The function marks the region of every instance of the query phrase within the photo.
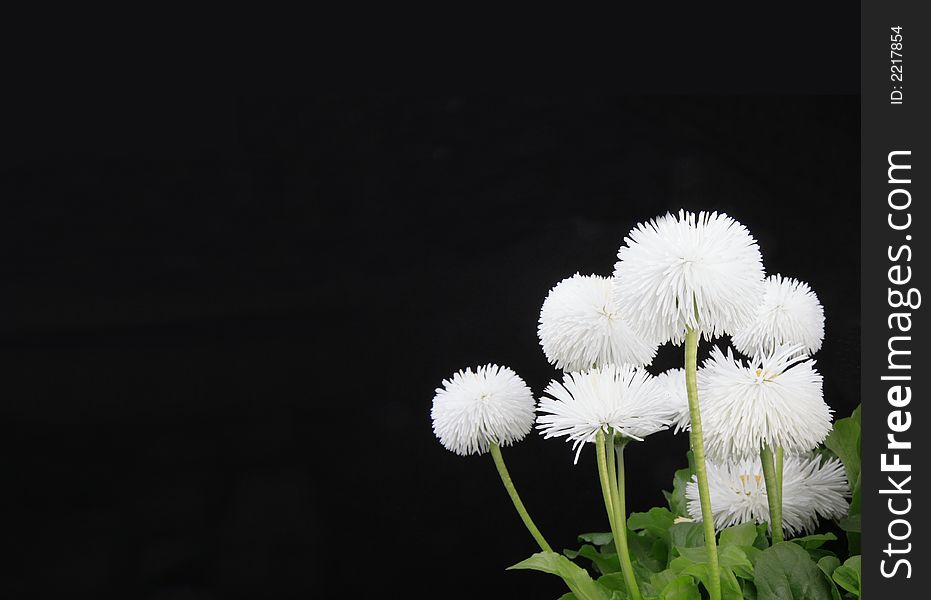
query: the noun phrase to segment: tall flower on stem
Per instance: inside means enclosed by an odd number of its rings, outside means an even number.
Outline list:
[[[541,344],[548,361],[566,372],[578,371],[611,364],[627,364],[643,366],[651,362],[657,351],[657,344],[649,343],[635,332],[619,310],[614,295],[614,280],[596,275],[583,276],[576,274],[563,280],[550,290],[541,308],[538,333]]]
[[[443,446],[456,454],[463,455],[491,453],[500,477],[515,507],[526,527],[543,551],[553,551],[530,517],[514,486],[504,462],[500,448],[521,440],[533,429],[535,403],[532,392],[523,380],[511,369],[490,364],[473,371],[469,369],[462,370],[443,382],[443,387],[436,390],[431,411],[434,432]]]
[[[802,345],[802,351],[809,355],[813,354],[819,350],[824,338],[824,312],[817,296],[806,283],[779,275],[774,275],[766,278],[763,301],[757,309],[755,316],[747,325],[736,331],[732,338],[732,343],[738,351],[747,356],[753,356],[759,353],[770,353],[777,345]]]
[[[808,452],[822,442],[831,430],[831,411],[822,398],[822,376],[814,368],[814,362],[805,356],[801,346],[778,346],[771,354],[753,359],[747,363],[736,358],[730,348],[726,355],[717,347],[713,349],[700,374],[699,385],[702,394],[709,456],[718,461],[751,459],[760,454],[772,522],[780,522],[782,510],[782,476],[776,456],[784,451],[793,454]],[[782,529],[773,528],[774,541],[781,541]]]
[[[665,389],[645,370],[628,365],[609,365],[584,372],[567,373],[561,382],[551,381],[539,403],[538,427],[546,438],[565,437],[573,443],[577,462],[579,454],[586,443],[594,442],[603,497],[624,578],[631,596],[636,600],[641,598],[630,557],[627,539],[625,483],[623,452],[625,445],[631,440],[638,440],[667,427],[670,421],[670,412]]]
[[[616,296],[619,308],[643,336],[658,343],[685,343],[685,376],[690,418],[690,441],[694,457],[711,575],[709,590],[712,600],[720,600],[720,573],[708,486],[696,374],[699,335],[703,335],[708,339],[733,332],[751,320],[761,300],[763,291],[763,268],[758,244],[745,227],[725,214],[701,212],[697,215],[683,210],[676,217],[670,214],[639,225],[632,230],[618,252],[618,261],[615,266]]]

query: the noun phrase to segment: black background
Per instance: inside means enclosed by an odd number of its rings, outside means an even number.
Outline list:
[[[747,225],[759,240],[767,270],[810,282],[826,308],[826,341],[817,358],[829,404],[843,417],[859,402],[859,98],[855,96],[609,96],[484,97],[384,94],[300,99],[114,98],[23,106],[3,158],[2,287],[4,537],[15,552],[3,597],[83,596],[164,598],[417,596],[554,598],[563,592],[560,580],[540,573],[503,571],[535,551],[495,474],[490,456],[461,458],[443,450],[431,432],[429,410],[434,388],[457,369],[495,361],[516,369],[538,394],[554,375],[535,339],[538,310],[549,287],[573,272],[610,274],[623,237],[635,223],[678,208],[723,210]],[[504,453],[525,503],[554,547],[571,547],[578,532],[607,529],[591,453],[574,466],[568,445],[534,436]],[[663,432],[628,451],[630,511],[661,504],[674,469],[684,466],[685,437]],[[681,364],[680,349],[666,346],[654,364],[657,370]]]

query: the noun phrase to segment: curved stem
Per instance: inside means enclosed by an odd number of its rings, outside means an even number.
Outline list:
[[[685,361],[686,383],[691,424],[690,438],[697,479],[705,540],[708,556],[710,574],[709,593],[712,600],[721,600],[720,571],[711,503],[704,451],[697,385],[697,354],[699,338],[699,331],[689,328],[685,340]]]
[[[502,457],[500,447],[495,443],[490,443],[490,450],[503,484],[511,498],[514,505],[524,524],[543,551],[553,552],[551,548],[533,522],[522,502],[511,479]]]
[[[764,444],[761,453],[761,459],[766,486],[770,517],[770,526],[773,545],[784,540],[783,535],[781,497],[776,472],[773,449],[768,444]]]
[[[623,450],[628,440],[622,440],[617,445],[613,444],[613,434],[612,441],[616,455],[616,471],[612,470],[611,474],[615,520],[620,538],[615,545],[630,596],[634,600],[641,600],[640,592],[634,574],[630,557],[627,537],[626,514],[625,481],[625,476]]]

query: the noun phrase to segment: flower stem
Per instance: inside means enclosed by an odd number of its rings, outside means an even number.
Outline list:
[[[612,480],[613,504],[615,515],[615,521],[620,539],[615,541],[615,545],[630,596],[634,600],[641,600],[640,592],[634,574],[628,547],[626,519],[625,478],[623,449],[628,441],[622,438],[620,442],[615,445],[613,432],[612,435],[612,444],[616,453],[616,471],[612,468],[609,474]],[[609,464],[615,461],[609,458]]]
[[[610,491],[610,480],[608,472],[605,445],[605,437],[603,431],[599,429],[596,434],[596,456],[600,482],[606,510],[614,539],[616,539],[615,531],[616,529],[615,524],[613,502],[613,496]]]
[[[784,453],[784,448],[780,446],[776,449],[775,460],[775,464],[777,487],[780,506],[783,504],[783,475]]]
[[[766,486],[770,517],[770,526],[773,544],[783,541],[783,536],[781,496],[780,485],[778,481],[773,449],[768,444],[764,444],[761,453],[761,459]]]
[[[490,443],[490,450],[502,482],[524,524],[543,551],[552,552],[552,549],[535,525],[523,504],[510,477],[502,456],[500,448],[497,443]]]
[[[713,518],[705,459],[697,384],[697,353],[700,334],[698,330],[688,328],[685,340],[685,362],[686,384],[691,425],[690,438],[698,486],[705,540],[708,556],[708,563],[710,572],[709,593],[712,600],[721,600],[720,571]]]
[[[626,533],[626,520],[618,498],[618,492],[616,474],[614,470],[614,452],[607,453],[604,431],[599,429],[596,434],[596,451],[600,482],[611,527],[614,544],[628,591],[633,600],[641,600],[639,589],[637,585],[629,555]],[[613,430],[610,438],[613,446]]]

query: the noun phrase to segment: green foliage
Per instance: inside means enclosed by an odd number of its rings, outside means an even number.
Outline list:
[[[673,492],[663,491],[665,496],[670,510],[675,517],[690,517],[687,508],[686,488],[687,484],[691,478],[692,472],[690,468],[684,468],[676,471],[674,475],[673,486]]]
[[[753,546],[758,536],[758,531],[756,525],[750,522],[726,528],[722,531],[719,538],[719,542],[721,546]]]
[[[841,526],[847,533],[849,551],[851,555],[858,554],[860,550],[860,534],[861,474],[861,410],[859,405],[848,418],[840,419],[835,422],[833,429],[824,442],[825,447],[842,461],[852,493],[850,509],[847,517],[841,521]]]
[[[837,538],[833,533],[816,533],[799,537],[771,546],[766,523],[744,523],[723,529],[718,536],[718,556],[721,569],[722,600],[843,600],[861,595],[860,555],[845,559],[835,555]],[[690,467],[676,471],[671,492],[664,492],[668,505],[630,514],[627,519],[629,548],[635,576],[644,600],[700,600],[707,597],[710,572],[702,525],[691,520],[686,509],[685,487],[692,475]],[[594,532],[579,535],[580,548],[564,550],[564,556],[553,553],[539,553],[511,568],[540,570],[561,577],[572,592],[562,595],[559,600],[626,600],[630,599],[611,532]],[[846,533],[851,554],[858,550],[861,517],[859,506],[860,450],[860,408],[849,417],[838,421],[821,451],[823,456],[837,456],[843,463],[848,478],[855,483],[850,512],[838,523]],[[583,559],[578,565],[571,561]]]
[[[539,552],[527,559],[508,568],[509,569],[528,569],[541,571],[561,577],[577,600],[611,600],[611,595],[601,586],[596,583],[586,571],[572,562],[564,556],[551,552]]]
[[[831,589],[822,572],[808,554],[800,545],[790,542],[781,542],[762,552],[756,562],[754,580],[759,600],[832,600]]]
[[[833,580],[841,587],[853,594],[859,599],[861,596],[861,556],[853,556],[846,560],[844,564],[835,568],[832,575]]]
[[[701,595],[697,585],[691,576],[679,576],[668,582],[662,589],[659,596],[660,600],[701,600]]]

